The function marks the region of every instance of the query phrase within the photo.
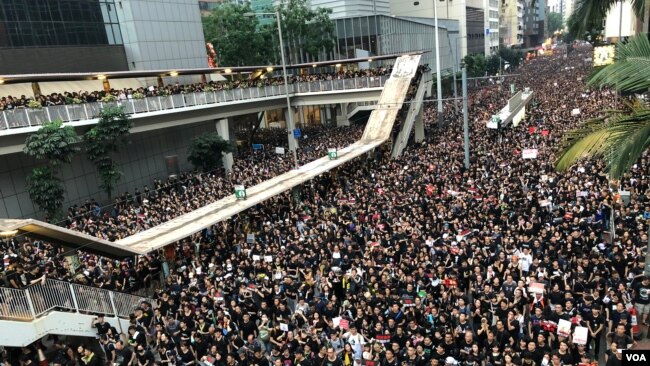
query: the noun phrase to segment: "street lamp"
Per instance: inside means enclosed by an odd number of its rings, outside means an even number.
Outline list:
[[[437,94],[437,118],[438,126],[442,128],[443,118],[442,88],[441,80],[440,59],[439,34],[438,21],[438,16],[436,0],[433,0],[434,14],[435,38],[436,67]],[[419,1],[415,1],[413,5],[417,6],[420,4]],[[440,0],[445,1],[447,0]]]
[[[260,15],[271,15],[276,17],[279,37],[279,42],[282,66],[287,108],[288,111],[287,124],[289,147],[293,153],[294,159],[294,167],[298,169],[297,144],[293,135],[293,131],[295,127],[293,119],[293,112],[291,107],[286,66],[285,54],[281,26],[281,18],[279,12],[250,12],[244,13],[244,17],[252,17]]]

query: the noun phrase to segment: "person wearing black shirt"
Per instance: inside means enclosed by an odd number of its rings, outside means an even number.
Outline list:
[[[323,366],[343,366],[343,364],[341,360],[337,357],[333,348],[329,347],[327,350],[327,355],[325,359],[323,361]],[[396,364],[394,365],[389,365],[392,366],[396,366]]]
[[[601,337],[604,332],[604,329],[606,321],[604,316],[600,314],[600,308],[598,305],[594,305],[591,310],[591,315],[587,319],[588,334],[588,338],[587,345],[591,345],[591,340],[595,341],[594,342],[594,354],[599,355],[600,347]]]
[[[138,345],[136,348],[136,359],[139,366],[152,366],[155,360],[153,355],[150,350],[145,349],[143,345]]]
[[[133,365],[132,361],[134,360],[135,356],[134,352],[130,348],[125,346],[123,341],[120,340],[115,343],[115,350],[116,354],[115,363],[118,366],[122,366]]]
[[[111,327],[111,325],[107,322],[105,322],[104,315],[102,314],[98,314],[98,316],[93,320],[92,327],[96,328],[97,330],[97,335],[99,336],[106,335]]]
[[[184,343],[181,343],[179,353],[178,351],[178,356],[183,365],[189,366],[187,365],[192,365],[195,363],[196,359],[195,355],[186,342],[182,342]],[[229,355],[228,357],[233,357]]]
[[[387,349],[384,358],[380,361],[380,366],[397,366],[398,362],[392,350],[391,349]],[[327,365],[330,366],[332,365]],[[339,366],[341,365],[336,365]]]

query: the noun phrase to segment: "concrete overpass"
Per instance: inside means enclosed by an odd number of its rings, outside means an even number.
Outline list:
[[[109,104],[122,105],[131,116],[134,124],[130,132],[134,134],[165,128],[222,119],[239,115],[287,107],[283,85],[270,86],[173,95],[169,96],[127,100],[119,103],[92,103],[46,107],[41,109],[28,109],[24,108],[0,112],[0,155],[10,154],[22,151],[27,135],[38,130],[43,122],[59,119],[81,131],[97,122],[96,116],[103,107]],[[289,87],[292,107],[343,104],[354,102],[377,102],[388,76],[379,76],[317,81],[293,84]]]

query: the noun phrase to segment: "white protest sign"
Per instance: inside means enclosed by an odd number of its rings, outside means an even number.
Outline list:
[[[578,108],[574,108],[571,113],[573,115],[571,116],[576,116],[580,114],[580,109]]]
[[[567,320],[563,319],[559,319],[557,330],[557,334],[561,336],[568,337],[571,333],[571,322]]]
[[[280,155],[284,155],[285,153],[285,149],[282,147],[276,147],[275,149],[275,153]]]
[[[538,149],[525,149],[523,150],[522,151],[522,158],[525,159],[536,159],[538,154]]]
[[[254,261],[260,261],[260,259],[261,259],[259,255],[253,255],[252,258]]]
[[[269,263],[273,261],[273,257],[270,255],[265,255],[264,257],[264,261],[266,262],[270,262]]]
[[[531,283],[529,286],[529,292],[534,294],[536,293],[543,294],[544,292],[544,283]]]
[[[283,331],[288,332],[289,330],[288,324],[286,323],[280,323],[280,329]]]
[[[332,318],[333,326],[334,328],[339,327],[340,323],[341,317],[334,317],[336,318]]]
[[[573,343],[581,345],[587,345],[588,329],[587,327],[580,326],[576,326],[573,336]]]

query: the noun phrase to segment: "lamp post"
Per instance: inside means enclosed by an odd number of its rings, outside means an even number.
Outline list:
[[[437,111],[438,117],[437,121],[439,126],[442,127],[443,119],[443,114],[442,91],[441,79],[440,60],[439,33],[438,20],[438,16],[436,0],[433,0],[434,10],[435,41],[436,63],[436,69],[437,91]]]
[[[293,154],[294,158],[294,167],[298,169],[297,146],[293,132],[295,128],[289,93],[288,79],[286,67],[286,61],[281,26],[281,18],[279,12],[248,12],[243,15],[247,17],[253,17],[259,15],[271,15],[276,17],[278,30],[279,42],[284,82],[285,95],[288,113],[287,114],[287,126],[289,147]]]

